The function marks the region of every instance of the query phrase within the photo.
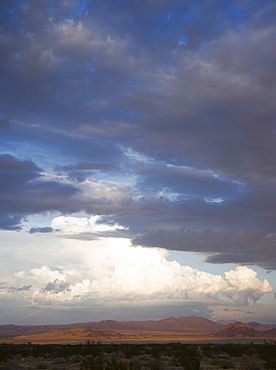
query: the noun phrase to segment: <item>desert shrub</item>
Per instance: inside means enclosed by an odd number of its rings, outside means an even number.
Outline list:
[[[73,364],[83,362],[81,361],[85,358],[83,356],[79,355],[72,355],[69,359],[69,363]]]
[[[120,349],[116,350],[118,351],[114,350],[110,353],[110,357],[113,359],[120,360],[118,359],[125,358],[125,356],[124,351],[123,353]]]
[[[146,364],[148,368],[155,370],[159,370],[163,368],[162,361],[158,359],[154,358],[152,358],[148,360],[147,364]]]
[[[261,359],[257,358],[247,357],[249,358],[245,358],[242,363],[242,368],[245,370],[260,370],[262,369],[262,365],[263,361]]]
[[[4,369],[13,370],[11,369],[16,369],[17,367],[17,361],[13,359],[10,359],[7,363],[5,367],[4,368]]]
[[[261,346],[260,351],[260,356],[264,361],[264,363],[265,369],[274,370],[276,369],[276,343],[275,341],[271,341],[271,342],[266,341],[265,340],[264,345]]]
[[[6,361],[9,357],[9,353],[6,349],[5,347],[1,347],[0,350],[0,363]]]
[[[201,357],[196,347],[194,346],[188,347],[190,346],[181,346],[175,353],[174,351],[174,356],[177,362],[173,365],[179,366],[180,365],[182,366],[184,370],[199,370],[200,368],[200,363]]]
[[[112,360],[104,366],[104,369],[107,370],[131,370],[134,368],[132,367],[131,367],[127,364],[120,361]]]
[[[80,369],[91,369],[94,364],[94,357],[91,355],[87,355],[82,361],[80,367]]]
[[[215,359],[211,361],[211,365],[214,366],[219,367],[221,369],[228,369],[233,368],[235,367],[232,361],[228,359]]]
[[[66,360],[62,357],[57,357],[53,359],[52,362],[54,364],[61,364],[66,363]]]
[[[104,369],[104,365],[103,364],[99,357],[96,357],[96,358],[90,355],[87,355],[83,360],[80,365],[80,369],[82,370],[87,369],[99,370],[103,370]]]
[[[241,344],[227,343],[229,344],[217,344],[207,343],[209,344],[205,344],[201,345],[202,355],[205,357],[211,358],[215,358],[223,356],[225,357],[226,354],[232,358],[233,357],[240,357],[245,354],[246,354],[246,350],[247,350],[245,346]]]
[[[132,359],[137,360],[137,362],[143,366],[147,364],[150,359],[152,359],[152,357],[148,354],[141,354],[143,355],[135,356],[131,359],[134,360]]]
[[[85,355],[84,361],[89,361],[93,360],[93,356],[91,355],[87,355],[86,357]]]
[[[225,359],[230,359],[231,357],[228,353],[222,352],[218,355],[218,358]]]
[[[36,368],[39,369],[47,369],[48,368],[47,363],[43,362],[39,362],[36,364]]]
[[[130,361],[129,359],[121,358],[119,359],[118,360],[118,364],[122,366],[123,369],[129,369],[130,367]]]
[[[141,363],[140,363],[138,358],[136,357],[135,357],[131,359],[129,365],[128,369],[133,370],[140,370],[142,368]]]

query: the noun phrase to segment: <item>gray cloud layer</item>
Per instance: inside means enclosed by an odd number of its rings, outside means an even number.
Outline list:
[[[55,181],[45,181],[42,176],[38,167],[31,161],[21,161],[8,154],[0,155],[0,185],[1,191],[0,195],[1,207],[0,218],[3,220],[2,227],[6,229],[19,229],[18,223],[20,219],[26,215],[38,213],[45,211],[59,210],[64,211],[66,207],[65,205],[73,194],[78,193],[78,189],[69,184],[65,184]]]
[[[231,231],[219,231],[205,230],[201,232],[196,232],[182,227],[181,229],[167,232],[163,229],[153,230],[141,236],[134,239],[134,243],[150,246],[156,246],[177,250],[198,252],[205,253],[212,253],[212,255],[207,257],[207,262],[216,263],[225,263],[258,264],[267,269],[276,269],[275,259],[276,235],[268,235],[257,230],[239,230],[235,232]]]
[[[139,234],[133,241],[144,245],[205,253],[209,262],[218,263],[230,262],[259,265],[271,269],[276,268],[275,241],[269,237],[276,233],[275,216],[276,207],[275,184],[275,47],[275,1],[178,1],[104,1],[34,2],[14,1],[0,3],[0,70],[1,76],[0,135],[0,158],[1,194],[0,225],[2,229],[18,230],[22,220],[32,214],[53,211],[63,213],[86,212],[90,214],[113,215],[115,220],[129,228],[132,235]],[[181,231],[183,227],[192,229],[191,234]]]

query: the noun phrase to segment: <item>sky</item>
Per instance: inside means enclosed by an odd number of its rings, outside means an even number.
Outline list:
[[[9,0],[0,3],[0,324],[54,324],[106,320],[142,320],[195,315],[215,320],[276,323],[276,175],[275,74],[276,4],[274,0],[40,0]]]

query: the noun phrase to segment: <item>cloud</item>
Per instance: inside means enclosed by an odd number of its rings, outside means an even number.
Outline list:
[[[34,227],[30,229],[29,232],[30,234],[39,233],[49,233],[53,232],[53,228],[49,227],[45,227],[35,228]]]
[[[251,299],[254,302],[256,302],[264,292],[270,292],[273,290],[267,280],[262,281],[264,282],[259,281],[256,277],[257,273],[251,269],[244,267],[240,266],[233,270],[225,272],[225,278],[229,283],[229,287],[222,293],[226,296],[230,296],[232,299],[238,292],[242,292],[237,299],[239,303],[244,304],[248,304]]]
[[[0,158],[1,162],[1,171],[5,171],[5,175],[9,173],[13,174],[13,171],[24,171],[21,176],[25,176],[29,175],[31,179],[32,178],[38,177],[40,176],[39,172],[41,169],[35,165],[32,161],[26,161],[28,160],[22,161],[18,160],[11,155],[7,154],[2,154]],[[15,176],[17,176],[21,173],[15,173]]]
[[[179,229],[166,231],[162,228],[152,230],[145,234],[138,236],[133,239],[133,244],[148,246],[159,247],[174,250],[206,253],[210,254],[205,260],[210,263],[234,263],[254,265],[258,265],[268,269],[275,269],[276,265],[275,247],[276,243],[275,235],[256,230],[216,231],[210,229],[199,231],[183,227]]]
[[[95,173],[99,172],[106,173],[110,173],[118,171],[120,169],[117,165],[110,163],[99,163],[83,162],[79,162],[75,164],[70,164],[66,166],[57,166],[57,170],[59,171],[68,172],[68,176],[73,179],[75,179],[81,182],[85,181],[85,180],[91,176],[91,173]]]
[[[52,222],[52,229],[57,230],[60,235],[64,237],[74,238],[78,239],[87,240],[92,240],[97,238],[97,234],[99,236],[103,235],[106,236],[118,235],[118,231],[125,230],[125,227],[122,226],[115,223],[105,223],[100,216],[91,216],[90,218],[84,217],[69,217],[61,216],[53,219]]]
[[[12,291],[20,292],[21,291],[26,291],[31,290],[29,289],[33,286],[31,285],[27,285],[29,286],[23,285],[25,286],[17,288],[13,287],[10,287],[9,290]]]
[[[64,200],[69,198],[78,192],[78,189],[71,185],[55,181],[45,181],[40,169],[34,162],[25,160],[19,160],[8,154],[0,155],[0,177],[1,183],[0,187],[1,191],[0,199],[1,203],[1,209],[0,218],[2,221],[0,227],[4,229],[20,229],[19,221],[27,215],[63,208]]]
[[[169,313],[179,316],[184,315],[202,315],[213,319],[221,306],[235,308],[249,305],[254,313],[259,306],[254,304],[273,289],[266,279],[259,278],[253,269],[242,266],[219,273],[204,271],[204,266],[200,269],[181,264],[172,258],[169,251],[163,248],[132,246],[130,237],[120,237],[126,230],[117,230],[118,226],[105,217],[60,217],[53,218],[52,226],[55,231],[51,233],[32,234],[25,232],[14,233],[17,238],[7,244],[8,255],[13,257],[12,266],[7,268],[7,272],[1,271],[5,281],[0,290],[0,299],[3,307],[17,307],[17,314],[12,318],[12,311],[3,310],[0,315],[5,322],[38,323],[45,322],[58,322],[60,317],[62,322],[76,321],[73,316],[77,309],[80,321],[90,321],[93,314],[93,320],[101,320],[107,317],[120,320],[125,319],[167,317]],[[22,259],[25,258],[32,254],[32,260],[22,268]],[[34,316],[29,317],[23,307],[29,307]],[[83,233],[91,238],[82,238]],[[64,314],[63,319],[60,313]]]
[[[102,172],[118,170],[120,168],[119,167],[113,164],[105,163],[98,163],[84,162],[80,162],[73,165],[73,164],[70,165],[57,167],[57,169],[65,171],[79,170],[96,171],[102,171]]]
[[[18,281],[32,287],[31,292],[32,298],[36,304],[40,305],[45,302],[50,305],[63,304],[61,305],[91,304],[95,302],[104,306],[109,302],[128,304],[142,300],[154,304],[165,302],[208,302],[211,298],[213,302],[228,299],[234,300],[238,305],[246,305],[256,302],[262,295],[271,291],[271,286],[267,280],[261,281],[256,277],[257,273],[252,269],[240,266],[233,270],[225,272],[224,276],[209,273],[181,265],[177,262],[168,260],[168,250],[157,248],[132,247],[129,239],[116,237],[116,225],[111,225],[104,223],[97,223],[99,217],[88,218],[64,217],[58,217],[53,220],[53,228],[59,227],[61,234],[78,234],[84,231],[91,230],[99,232],[97,240],[89,241],[66,239],[64,254],[71,250],[71,256],[78,255],[78,269],[64,265],[54,269],[45,265],[28,270],[18,272],[14,275]],[[105,238],[104,233],[111,230],[115,232],[113,237]]]
[[[97,267],[93,264],[87,266],[82,275],[77,277],[70,271],[51,270],[48,266],[33,269],[28,272],[20,272],[15,275],[22,280],[30,282],[33,287],[32,292],[32,299],[39,305],[45,303],[52,305],[60,304],[73,306],[80,302],[84,304],[92,304],[92,302],[100,302],[104,305],[110,301],[118,303],[122,300],[126,304],[142,300],[154,303],[174,301],[205,301],[211,299],[215,301],[223,298],[219,294],[232,299],[241,305],[247,305],[251,302],[255,303],[264,293],[271,292],[271,287],[267,280],[261,281],[256,278],[256,273],[251,269],[242,267],[226,272],[224,277],[193,269],[187,266],[181,266],[176,261],[170,262],[166,260],[166,254],[162,250],[128,246],[125,242],[119,239],[115,241],[121,245],[115,249],[115,245],[103,249],[101,259],[97,258]]]
[[[10,123],[10,119],[6,117],[2,118],[0,118],[0,128],[5,129],[7,129],[8,128]]]
[[[0,214],[0,221],[1,229],[8,230],[20,230],[21,228],[19,225],[22,218],[21,215],[12,213],[14,214],[4,213],[6,214]]]
[[[53,292],[58,293],[63,291],[67,289],[70,290],[70,284],[68,283],[64,283],[64,282],[57,279],[53,282],[50,282],[46,284],[44,288],[43,287],[41,291],[44,293],[45,292]]]
[[[157,193],[159,191],[174,195],[178,199],[185,199],[199,197],[205,200],[220,199],[222,201],[231,199],[241,191],[242,186],[234,183],[228,179],[219,178],[211,171],[193,167],[185,166],[169,165],[161,162],[159,163],[141,163],[137,164],[136,173],[138,176],[137,185],[149,192]]]
[[[29,2],[24,0],[1,3],[0,60],[1,86],[1,150],[4,154],[0,158],[0,229],[20,231],[23,221],[31,215],[54,213],[64,216],[78,214],[112,216],[115,223],[129,227],[128,234],[137,245],[203,253],[209,263],[234,263],[259,266],[271,269],[276,269],[275,242],[271,236],[275,234],[275,157],[275,50],[269,46],[275,41],[275,1],[232,2],[222,1],[215,5],[207,1],[181,1],[177,0],[128,2],[110,0],[93,4],[80,2]],[[102,232],[85,220],[77,233],[59,232],[68,239],[97,240]],[[29,228],[31,233],[51,231],[47,226]],[[112,237],[115,230],[105,230],[103,235]]]

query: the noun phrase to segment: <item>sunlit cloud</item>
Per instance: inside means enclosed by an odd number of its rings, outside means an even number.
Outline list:
[[[94,301],[101,302],[110,301],[127,303],[143,300],[154,302],[189,301],[218,301],[230,299],[235,301],[240,305],[246,305],[254,303],[266,293],[271,292],[272,288],[267,280],[261,281],[256,277],[257,273],[252,269],[245,267],[238,267],[234,270],[227,271],[223,276],[209,273],[181,265],[176,261],[168,261],[168,250],[158,248],[132,247],[130,239],[100,237],[95,241],[86,242],[75,240],[65,242],[74,246],[75,252],[83,255],[82,263],[77,271],[66,267],[54,269],[45,265],[28,271],[18,271],[15,276],[20,284],[24,283],[29,292],[28,296],[34,304],[40,305],[46,303],[50,305],[61,304],[74,306],[79,303],[88,304]],[[78,234],[91,229],[103,233],[110,230],[115,230],[117,225],[111,226],[103,223],[97,224],[101,217],[95,216],[90,218],[64,217],[56,217],[51,224],[54,228],[58,227],[60,233]],[[23,289],[19,287],[16,292]],[[12,298],[16,300],[16,295]]]

